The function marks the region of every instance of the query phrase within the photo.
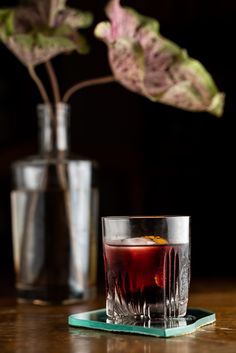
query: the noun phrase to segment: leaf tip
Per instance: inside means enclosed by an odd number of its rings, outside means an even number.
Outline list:
[[[209,107],[208,107],[207,111],[212,114],[219,118],[222,117],[223,113],[224,113],[225,95],[225,93],[219,92],[213,98]]]
[[[97,24],[94,30],[94,34],[96,37],[105,41],[109,39],[110,38],[110,34],[111,26],[109,22],[101,22]]]

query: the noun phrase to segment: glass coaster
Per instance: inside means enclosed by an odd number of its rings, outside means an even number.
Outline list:
[[[70,315],[68,319],[68,325],[73,326],[101,330],[116,332],[129,333],[161,337],[170,337],[183,335],[191,333],[201,327],[212,323],[216,321],[215,313],[209,311],[204,309],[196,308],[188,308],[187,314],[184,318],[164,320],[160,320],[153,322],[148,320],[143,322],[134,323],[125,318],[121,321],[115,322],[107,317],[105,309],[100,309],[98,310]]]

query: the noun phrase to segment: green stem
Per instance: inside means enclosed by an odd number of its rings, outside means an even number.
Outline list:
[[[88,80],[81,82],[78,83],[73,86],[65,93],[63,99],[61,100],[65,103],[67,103],[73,94],[80,90],[81,89],[92,86],[110,83],[113,82],[117,81],[116,80],[114,76],[104,76],[106,77],[97,78]]]

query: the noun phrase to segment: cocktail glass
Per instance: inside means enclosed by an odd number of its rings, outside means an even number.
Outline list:
[[[139,217],[106,217],[102,218],[106,292],[106,311],[108,318],[116,322],[124,322],[128,323],[149,321],[168,320],[186,316],[190,279],[190,247],[189,238],[190,216],[161,216]]]

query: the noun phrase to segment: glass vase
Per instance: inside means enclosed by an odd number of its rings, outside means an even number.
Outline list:
[[[39,122],[39,140],[40,148],[39,155],[15,162],[12,167],[13,181],[13,188],[11,196],[14,264],[15,265],[17,297],[19,302],[32,302],[38,304],[56,303],[63,304],[92,299],[96,292],[97,258],[98,193],[96,178],[97,171],[96,164],[91,160],[75,158],[70,155],[68,133],[70,109],[68,105],[60,103],[53,107],[49,105],[39,105],[37,110]]]

